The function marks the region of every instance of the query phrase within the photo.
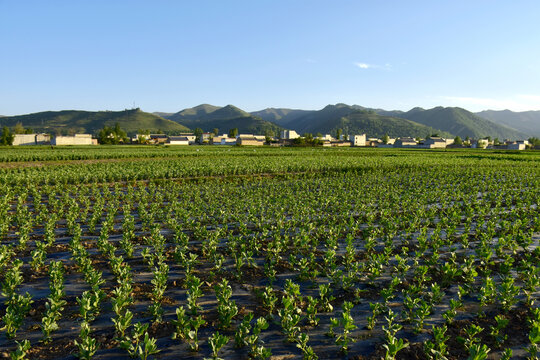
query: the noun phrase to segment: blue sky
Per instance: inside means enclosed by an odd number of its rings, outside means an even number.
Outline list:
[[[11,115],[48,110],[74,109],[95,110],[120,110],[137,106],[146,111],[173,112],[203,103],[219,105],[233,104],[249,111],[272,107],[319,109],[330,103],[342,102],[370,107],[407,110],[413,107],[460,106],[476,112],[485,109],[540,110],[540,1],[469,0],[465,1],[375,1],[259,0],[127,1],[77,0],[55,1],[0,0],[0,115]]]

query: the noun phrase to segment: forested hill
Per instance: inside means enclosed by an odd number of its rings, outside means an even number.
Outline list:
[[[95,112],[74,110],[54,111],[41,112],[23,115],[4,117],[0,119],[0,124],[3,126],[14,127],[17,123],[21,123],[23,127],[30,128],[36,132],[45,132],[54,134],[63,133],[86,133],[95,134],[105,126],[113,126],[117,123],[129,135],[133,135],[139,130],[148,130],[151,132],[163,132],[171,134],[182,132],[190,131],[189,128],[170,120],[162,118],[153,114],[144,112],[138,109],[133,110],[115,111],[99,111]]]

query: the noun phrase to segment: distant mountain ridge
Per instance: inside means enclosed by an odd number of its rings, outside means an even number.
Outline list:
[[[392,137],[401,137],[405,136],[424,137],[437,133],[446,136],[452,136],[450,134],[409,120],[380,115],[373,111],[357,105],[349,105],[340,103],[335,105],[329,105],[318,111],[311,111],[302,116],[298,117],[289,118],[282,121],[283,126],[294,130],[301,134],[305,133],[318,134],[335,134],[339,128],[346,134],[358,134],[365,133],[370,137],[381,137],[387,134]]]
[[[308,133],[334,133],[340,128],[345,133],[365,133],[370,137],[387,135],[395,137],[415,136],[424,137],[435,133],[447,137],[455,136],[477,138],[489,136],[493,138],[516,140],[540,135],[540,111],[519,112],[486,110],[475,114],[464,109],[456,107],[437,107],[430,109],[415,107],[408,111],[374,109],[361,106],[338,103],[319,110],[307,110],[283,108],[269,108],[249,113],[233,105],[219,106],[203,104],[174,113],[158,112],[152,114],[144,112],[139,109],[120,111],[102,111],[94,112],[73,110],[45,112],[14,116],[0,117],[0,125],[12,127],[18,122],[37,131],[54,133],[59,132],[84,132],[95,133],[105,125],[111,126],[117,123],[130,135],[141,129],[155,132],[159,130],[171,134],[185,132],[198,128],[210,132],[217,128],[219,133],[226,133],[233,128],[238,128],[240,133],[248,133],[276,135],[283,129],[296,130],[299,134]]]
[[[195,107],[182,110],[166,117],[169,119],[192,129],[200,128],[204,131],[210,132],[217,128],[219,133],[226,133],[233,128],[237,128],[239,133],[268,134],[274,136],[278,134],[283,128],[276,124],[268,121],[244,111],[233,105],[227,105],[222,107],[206,104],[202,104]]]
[[[269,108],[259,111],[251,112],[252,115],[262,118],[264,120],[269,121],[275,123],[279,125],[283,125],[293,120],[308,114],[314,112],[313,110],[301,110],[297,109],[277,108]]]
[[[478,138],[489,136],[501,139],[510,139],[514,140],[523,138],[527,135],[523,133],[480,117],[464,109],[457,107],[436,107],[428,110],[417,107],[406,112],[398,111],[379,111],[379,114],[407,119],[428,126],[444,131],[463,138],[467,137]]]
[[[146,130],[153,132],[163,131],[171,134],[176,133],[190,131],[188,128],[173,121],[165,119],[153,114],[144,112],[138,109],[133,110],[115,111],[99,111],[95,112],[74,110],[54,111],[49,111],[23,115],[5,117],[1,118],[0,123],[3,126],[14,127],[17,123],[21,123],[25,128],[32,128],[35,132],[62,133],[88,133],[95,134],[106,125],[113,126],[117,123],[129,135],[135,134],[139,129]]]
[[[202,104],[195,107],[182,110],[176,113],[171,114],[165,117],[174,121],[187,120],[187,119],[191,120],[205,117],[209,114],[221,108],[220,107],[207,104]]]
[[[509,127],[529,135],[531,136],[540,137],[540,111],[533,111],[515,112],[508,110],[494,111],[496,110],[484,110],[486,111],[477,112],[476,115],[501,125]]]

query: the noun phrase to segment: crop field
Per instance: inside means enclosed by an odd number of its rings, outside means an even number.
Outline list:
[[[306,149],[192,146],[180,149],[161,147],[99,147],[54,149],[43,147],[0,149],[0,357],[16,359],[219,359],[514,359],[540,357],[540,270],[540,152],[449,151],[376,149]]]

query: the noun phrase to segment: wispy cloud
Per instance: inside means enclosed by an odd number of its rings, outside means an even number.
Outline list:
[[[370,66],[372,65],[365,63],[357,62],[353,64],[357,65],[356,66],[362,69],[367,69],[373,66]]]
[[[361,69],[373,69],[390,70],[392,69],[392,65],[388,63],[384,64],[385,65],[376,64],[372,64],[361,62],[354,62],[353,64],[357,67]]]
[[[524,94],[518,94],[504,98],[465,97],[455,96],[441,96],[440,98],[448,102],[452,105],[465,107],[475,111],[480,110],[492,109],[493,110],[502,110],[507,109],[515,111],[537,110],[540,109],[540,95]]]

